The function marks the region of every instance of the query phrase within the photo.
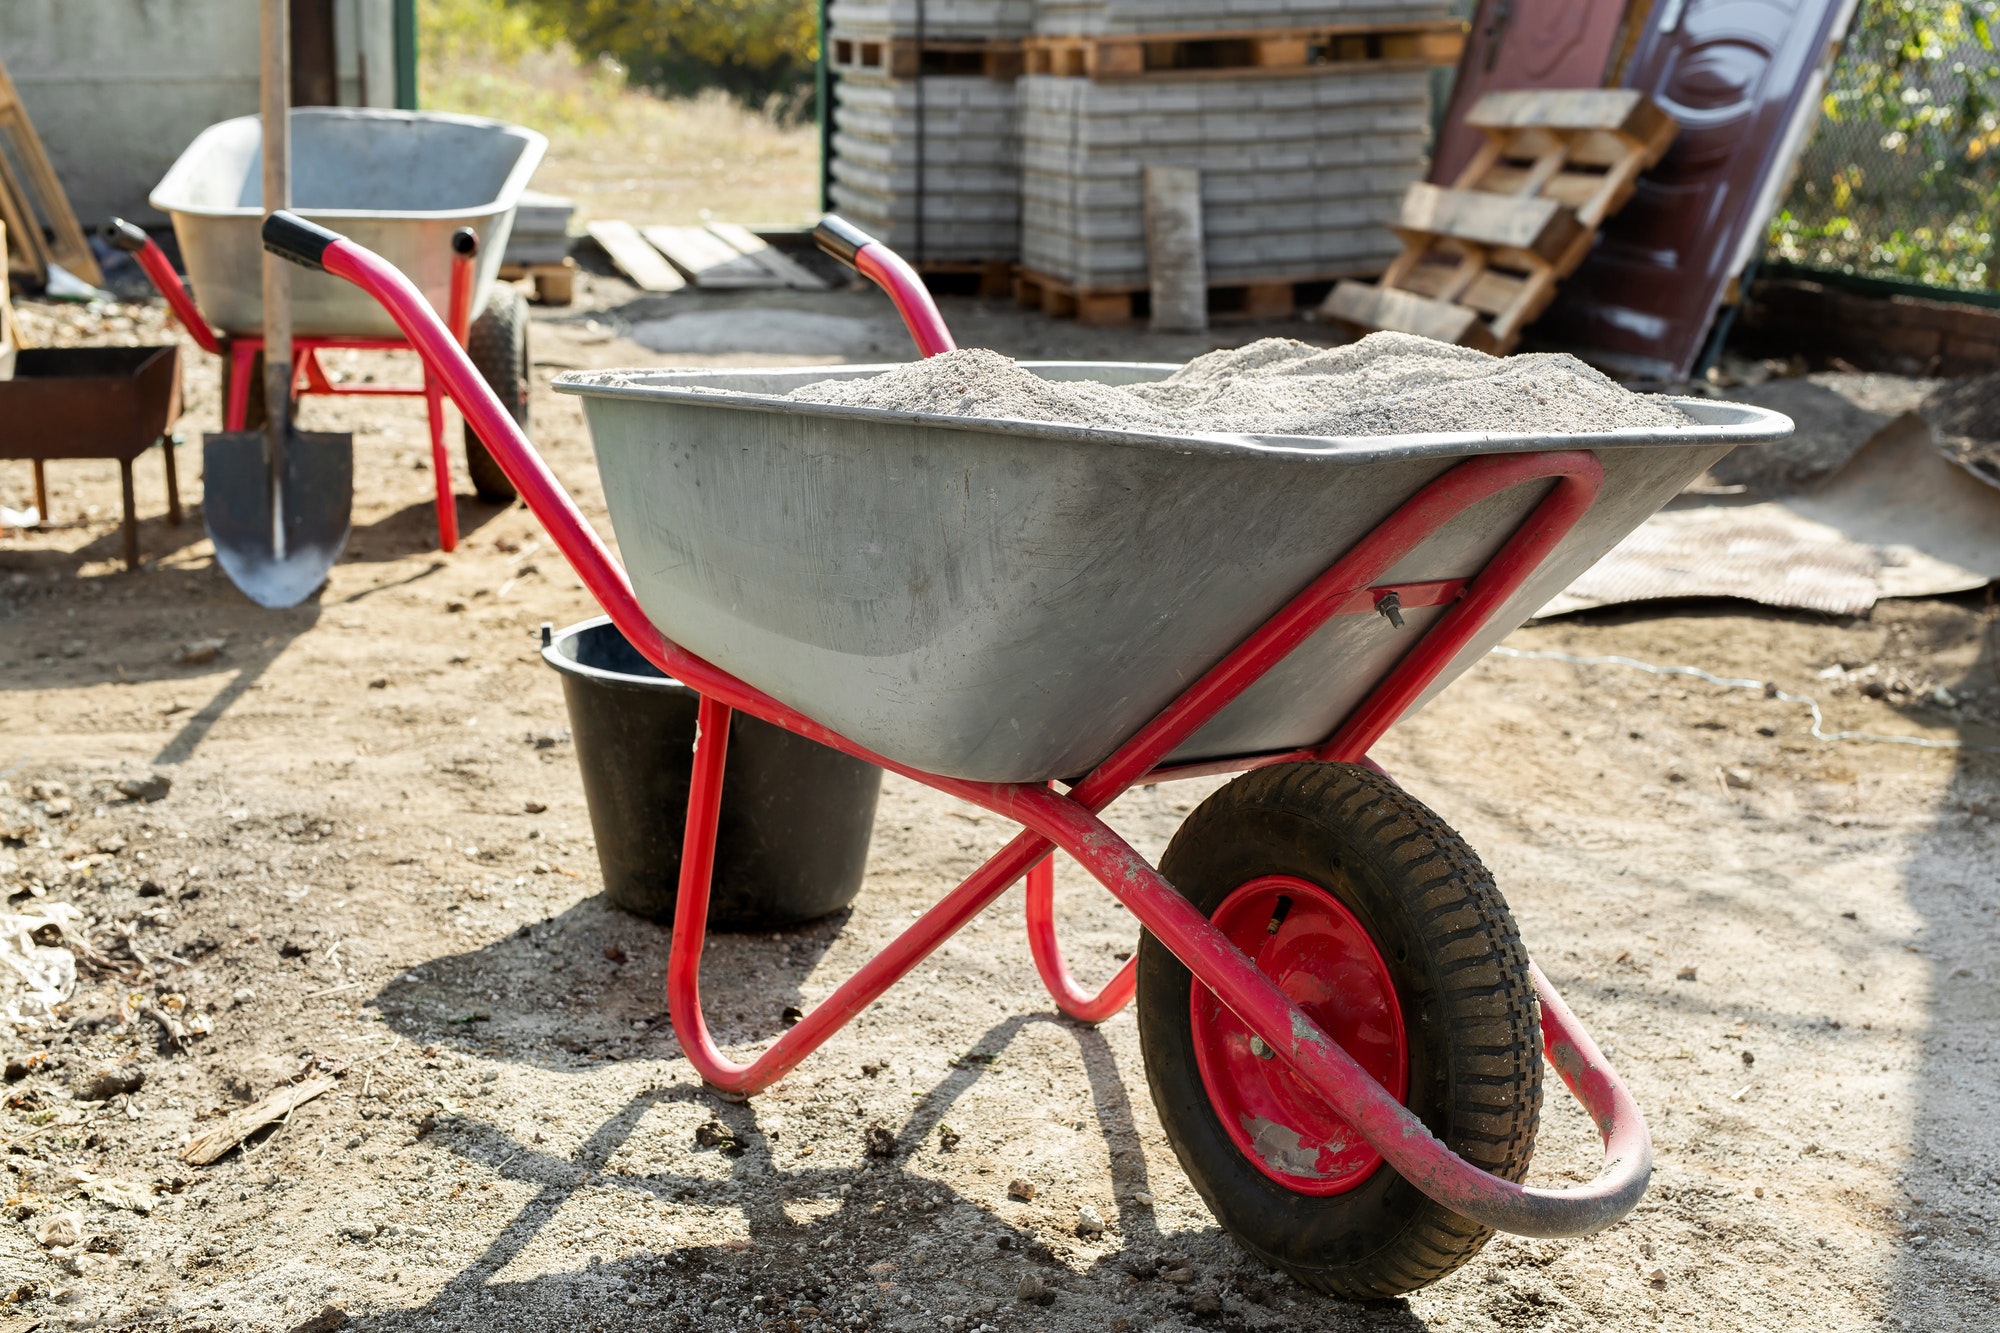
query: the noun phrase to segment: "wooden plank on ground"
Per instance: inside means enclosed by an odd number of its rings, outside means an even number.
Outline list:
[[[603,248],[622,272],[644,291],[665,293],[679,290],[686,286],[686,280],[628,223],[617,219],[587,223],[586,233]]]
[[[646,240],[700,289],[739,289],[783,287],[785,280],[704,227],[651,225],[640,229]]]
[[[784,281],[785,285],[798,290],[821,291],[828,289],[828,284],[817,275],[740,224],[710,222],[706,229],[742,254],[747,256]]]
[[[1150,327],[1158,332],[1197,332],[1207,329],[1207,282],[1199,168],[1175,166],[1145,166],[1142,171],[1144,221],[1150,294]]]
[[[257,1131],[288,1116],[295,1108],[333,1089],[338,1082],[331,1074],[317,1074],[300,1083],[285,1085],[244,1111],[230,1115],[222,1126],[193,1138],[180,1154],[181,1159],[197,1166],[205,1166],[215,1162]]]
[[[1491,341],[1475,311],[1447,302],[1432,300],[1407,291],[1381,288],[1348,279],[1338,283],[1321,308],[1324,313],[1347,323],[1371,330],[1393,330],[1484,349]]]
[[[1478,191],[1449,189],[1421,183],[1410,186],[1403,201],[1399,221],[1402,229],[1493,246],[1508,246],[1554,259],[1567,250],[1581,228],[1573,211],[1556,201],[1543,198],[1494,195]]]

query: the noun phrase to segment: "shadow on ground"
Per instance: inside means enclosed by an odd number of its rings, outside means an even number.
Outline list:
[[[1168,1242],[1154,1221],[1127,1092],[1107,1043],[1094,1029],[1047,1014],[1011,1017],[986,1032],[972,1049],[999,1055],[1029,1024],[1054,1023],[1075,1035],[1111,1161],[1115,1215],[1106,1219],[1120,1244],[1074,1272],[1045,1244],[927,1176],[921,1168],[950,1112],[985,1073],[981,1062],[967,1062],[918,1099],[907,1120],[857,1166],[778,1167],[754,1105],[727,1104],[690,1082],[634,1095],[567,1157],[539,1150],[474,1115],[441,1116],[430,1131],[437,1144],[534,1193],[500,1226],[486,1250],[423,1305],[373,1315],[368,1326],[383,1329],[457,1328],[484,1317],[513,1329],[574,1326],[789,1330],[838,1326],[908,1330],[991,1326],[1140,1328],[1182,1318],[1207,1329],[1248,1329],[1246,1305],[1282,1300],[1268,1273],[1214,1232],[1192,1243],[1184,1232]],[[620,1163],[654,1109],[691,1102],[727,1133],[694,1153],[723,1168],[719,1173],[645,1172]],[[746,1234],[725,1246],[643,1248],[606,1262],[600,1251],[615,1244],[598,1226],[649,1222],[686,1204],[740,1209]],[[1363,1308],[1309,1297],[1312,1328],[1424,1328],[1400,1302]],[[546,1267],[550,1246],[571,1249],[578,1266],[513,1282],[504,1273],[534,1247]],[[1195,1281],[1180,1286],[1159,1280],[1161,1248],[1171,1242],[1192,1265]],[[1046,1305],[1021,1301],[1019,1283],[1032,1272],[1054,1296]]]
[[[1992,1204],[2000,1187],[2000,1168],[1977,1148],[2000,1095],[2000,1061],[1995,1061],[1993,1034],[2000,1021],[2000,891],[1989,877],[1967,876],[1965,866],[1990,866],[2000,859],[2000,753],[1959,750],[1945,799],[1930,830],[1916,838],[1904,870],[1904,890],[1922,923],[1912,950],[1925,959],[1928,1021],[1914,1083],[1913,1156],[1905,1169],[1898,1211],[1903,1237],[1892,1266],[1890,1318],[1899,1328],[1969,1332],[2000,1327],[2000,1252],[1994,1248],[2000,1213]],[[1979,650],[1970,671],[1952,687],[1990,688],[2000,681],[2000,621],[1990,604],[1978,622]],[[1993,728],[1959,726],[1959,737],[1969,744],[1995,745]]]

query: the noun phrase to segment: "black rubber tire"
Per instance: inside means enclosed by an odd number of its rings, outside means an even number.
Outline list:
[[[1424,805],[1378,774],[1353,765],[1300,763],[1273,766],[1247,774],[1212,794],[1179,828],[1160,865],[1165,878],[1207,915],[1244,882],[1264,875],[1291,875],[1321,886],[1347,906],[1368,930],[1390,971],[1404,1015],[1410,1057],[1408,1106],[1455,1152],[1484,1169],[1518,1183],[1529,1168],[1541,1101],[1540,1015],[1524,946],[1505,902],[1473,850]],[[1384,1299],[1407,1293],[1447,1275],[1478,1252],[1492,1232],[1429,1200],[1386,1164],[1346,1193],[1318,1198],[1288,1190],[1256,1168],[1225,1131],[1205,1089],[1194,1051],[1188,970],[1148,932],[1140,942],[1137,999],[1141,1048],[1154,1105],[1187,1175],[1222,1225],[1250,1252],[1313,1289],[1351,1299]]]
[[[495,283],[485,307],[469,327],[467,350],[471,360],[517,422],[526,430],[529,416],[530,368],[528,341],[528,303],[525,294],[512,283]],[[508,503],[517,497],[515,488],[468,423],[464,424],[463,443],[467,469],[478,498],[489,503]]]

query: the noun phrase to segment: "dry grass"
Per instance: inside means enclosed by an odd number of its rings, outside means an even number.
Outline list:
[[[623,218],[637,223],[724,220],[758,223],[798,223],[816,217],[818,201],[818,133],[813,124],[786,127],[714,91],[689,99],[665,99],[627,87],[621,70],[608,62],[583,62],[565,47],[544,48],[494,0],[425,0],[421,100],[425,108],[488,116],[531,126],[549,136],[550,151],[534,182],[534,188],[575,198],[581,218]]]

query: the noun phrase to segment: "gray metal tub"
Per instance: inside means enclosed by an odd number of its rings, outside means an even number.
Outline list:
[[[519,198],[546,150],[546,138],[530,129],[467,116],[344,108],[304,108],[291,111],[293,211],[332,228],[382,255],[414,281],[438,311],[448,307],[452,232],[470,225],[480,236],[472,310],[477,315],[498,272]],[[208,127],[187,148],[152,193],[148,202],[170,215],[198,304],[209,321],[228,334],[261,333],[261,120],[250,115]],[[401,337],[386,311],[371,297],[343,279],[301,270],[291,274],[294,332],[302,336]]]
[[[945,417],[787,401],[774,396],[814,380],[879,373],[877,366],[749,371],[564,375],[555,387],[582,396],[622,557],[647,615],[682,646],[882,755],[934,773],[986,781],[1035,781],[1086,773],[1433,476],[1473,454],[1586,447],[1603,463],[1605,486],[1594,507],[1418,702],[1420,706],[1733,446],[1788,435],[1788,418],[1743,404],[1681,399],[1691,428],[1564,436],[1442,434],[1339,439],[1119,432],[1032,422]],[[1186,742],[1174,761],[1274,752],[1321,741],[1444,609],[1411,609],[1400,632],[1376,615],[1338,617]],[[1404,560],[1382,582],[1401,583],[1471,577],[1548,489],[1531,484],[1480,503]],[[1131,383],[1167,376],[1170,365],[1027,363],[1046,378]]]

